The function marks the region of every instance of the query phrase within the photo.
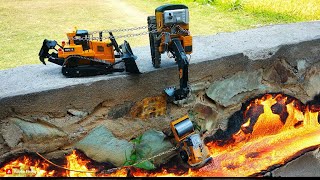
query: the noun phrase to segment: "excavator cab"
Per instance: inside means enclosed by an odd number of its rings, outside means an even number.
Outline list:
[[[155,9],[155,16],[148,16],[148,28],[152,33],[149,34],[149,38],[151,54],[153,66],[156,68],[159,68],[161,63],[161,54],[166,52],[170,52],[174,53],[172,48],[173,42],[172,40],[175,38],[179,39],[181,43],[183,49],[186,54],[192,54],[192,37],[189,32],[189,11],[187,6],[180,4],[167,4],[159,7]]]
[[[155,9],[155,16],[148,16],[147,20],[150,33],[149,34],[150,50],[152,59],[152,63],[155,68],[159,68],[161,63],[161,54],[166,52],[171,54],[171,57],[175,58],[176,63],[177,62],[179,70],[180,88],[176,90],[175,87],[166,88],[165,92],[169,98],[167,99],[170,101],[181,100],[187,97],[190,91],[188,85],[188,71],[189,59],[187,55],[192,53],[192,37],[189,32],[189,11],[187,6],[180,4],[166,4]]]
[[[210,157],[209,151],[207,147],[203,142],[199,134],[195,133],[193,125],[188,115],[184,116],[171,122],[170,125],[172,131],[176,142],[180,145],[180,149],[179,154],[181,159],[183,163],[187,164],[193,168],[197,168],[201,167],[211,160],[212,160],[212,157]]]

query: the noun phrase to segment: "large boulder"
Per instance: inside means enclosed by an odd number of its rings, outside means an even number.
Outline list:
[[[164,137],[166,137],[164,133],[160,131],[157,131],[152,129],[147,131],[143,134],[141,138],[140,143],[137,144],[135,148],[136,152],[140,155],[140,160],[156,156],[163,152],[169,152],[157,157],[156,157],[152,160],[155,165],[159,165],[164,163],[168,161],[172,156],[176,154],[176,152],[174,151],[169,151],[173,146],[171,142]]]
[[[88,157],[96,161],[101,162],[109,162],[117,166],[122,166],[125,162],[130,156],[133,149],[133,144],[125,140],[119,139],[115,137],[105,126],[101,125],[92,130],[87,136],[75,144],[75,148],[80,150],[84,152]]]
[[[19,130],[14,132],[18,132],[22,131],[23,133],[24,141],[34,142],[39,143],[41,143],[48,140],[57,138],[61,137],[65,137],[68,135],[54,126],[50,126],[47,124],[45,124],[33,122],[29,122],[16,118],[11,118],[10,120],[12,121],[15,126],[19,128]]]
[[[16,125],[11,121],[9,121],[5,123],[4,122],[1,128],[1,132],[5,143],[11,148],[13,148],[17,146],[22,140],[23,136],[23,131]]]
[[[189,113],[190,116],[195,123],[197,123],[198,126],[200,126],[201,132],[205,132],[206,131],[210,132],[218,127],[218,123],[219,123],[217,119],[218,113],[218,111],[214,108],[204,104],[198,103],[191,109],[191,110]]]
[[[255,71],[241,71],[230,77],[222,80],[213,82],[209,87],[206,92],[207,96],[219,104],[225,107],[238,104],[245,99],[249,99],[247,98],[251,96],[257,94],[252,91],[264,91],[267,87],[262,84],[262,70],[260,69]]]

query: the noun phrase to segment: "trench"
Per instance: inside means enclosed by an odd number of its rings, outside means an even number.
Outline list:
[[[146,71],[139,76],[119,75],[114,75],[110,78],[98,77],[99,80],[86,79],[88,82],[22,94],[13,94],[9,96],[3,96],[0,100],[0,117],[1,121],[0,148],[0,165],[25,153],[33,153],[38,152],[47,158],[61,164],[65,164],[63,159],[75,149],[84,153],[91,162],[102,163],[110,162],[114,166],[120,166],[126,161],[127,155],[123,156],[125,151],[120,151],[104,146],[97,146],[94,141],[106,143],[111,143],[100,137],[110,137],[116,145],[131,152],[133,148],[132,140],[136,139],[147,132],[149,136],[158,138],[159,142],[165,142],[166,146],[153,151],[148,157],[167,149],[173,144],[171,131],[169,125],[171,121],[188,114],[195,125],[197,132],[203,135],[206,142],[221,150],[221,146],[228,143],[234,133],[238,132],[245,120],[240,118],[249,101],[267,94],[281,94],[298,99],[302,104],[316,107],[319,101],[317,97],[320,74],[318,70],[320,65],[319,61],[320,47],[319,40],[316,35],[314,38],[298,42],[281,44],[270,54],[270,48],[264,49],[265,56],[259,51],[260,55],[258,59],[246,53],[232,53],[218,57],[206,57],[189,65],[189,81],[192,92],[188,99],[175,104],[167,103],[162,94],[163,87],[178,85],[177,76],[177,69],[174,64],[152,71]],[[176,151],[154,160],[157,167],[170,169],[168,174],[175,173],[182,176],[187,172],[171,170],[173,166],[185,169],[176,164]],[[318,145],[311,145],[296,151],[291,157],[278,165],[270,164],[271,169],[265,169],[259,172],[258,176],[286,163],[308,151],[318,148]],[[204,176],[235,176],[231,172],[224,174],[205,174],[206,169],[200,169]],[[227,165],[231,171],[240,167],[237,163]],[[248,154],[249,159],[259,157],[258,153]],[[133,175],[138,172],[133,169],[125,175]],[[298,123],[294,123],[294,129],[302,126]],[[214,167],[218,169],[214,163],[204,167]],[[283,111],[278,106],[274,106],[278,112]],[[193,176],[202,176],[194,172]],[[97,153],[95,149],[105,152]],[[318,115],[315,124],[319,123]],[[145,139],[145,144],[149,143],[148,139]],[[242,175],[257,175],[252,173]],[[197,41],[204,39],[200,36]],[[222,142],[217,144],[211,141]],[[220,158],[213,152],[216,158]],[[117,155],[117,159],[112,157]]]

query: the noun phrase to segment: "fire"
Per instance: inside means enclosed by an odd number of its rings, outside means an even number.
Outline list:
[[[25,156],[23,156],[19,158],[6,164],[5,166],[0,169],[0,176],[3,177],[52,177],[55,171],[53,170],[48,170],[49,164],[40,160]]]
[[[66,156],[67,163],[66,166],[57,167],[50,164],[43,159],[39,159],[39,157],[27,156],[24,156],[17,159],[8,163],[0,169],[0,177],[20,177],[18,176],[25,177],[54,177],[58,176],[67,177],[95,177],[96,168],[87,168],[90,161],[89,159],[85,159],[78,154],[74,149],[70,155]]]
[[[66,176],[69,177],[94,177],[96,169],[94,168],[89,169],[88,170],[87,165],[90,161],[91,160],[85,160],[81,158],[77,155],[75,149],[70,155],[66,157],[67,161],[67,163],[66,168],[69,169],[74,170],[78,170],[76,171],[66,171]]]
[[[52,169],[52,164],[49,164],[45,161],[24,156],[8,163],[0,169],[0,176],[56,176],[79,177],[91,177],[95,176],[104,177],[125,177],[129,176],[140,177],[170,177],[174,176],[195,177],[203,177],[226,176],[231,177],[258,176],[276,166],[281,165],[306,152],[320,146],[320,120],[319,115],[320,109],[320,105],[314,104],[305,105],[295,98],[281,94],[265,94],[265,95],[250,102],[243,114],[243,122],[238,132],[231,135],[231,138],[222,145],[217,140],[207,143],[213,160],[199,169],[183,168],[175,161],[162,166],[156,170],[150,171],[140,169],[133,167],[128,167],[120,168],[114,172],[98,171],[98,166],[92,166],[92,161],[74,151],[70,155],[66,156],[66,165],[61,168]],[[9,175],[7,169],[18,169],[22,172],[34,172],[32,173],[20,173],[16,170]],[[106,170],[106,167],[101,170]]]

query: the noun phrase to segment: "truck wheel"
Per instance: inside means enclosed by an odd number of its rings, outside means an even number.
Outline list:
[[[157,40],[156,38],[158,34],[157,32],[152,32],[154,33],[149,33],[150,53],[151,52],[152,63],[155,68],[159,68],[161,63],[161,55],[159,51],[160,40]],[[155,16],[148,16],[147,20],[148,24],[148,30],[149,32],[155,30],[156,30],[156,20]]]
[[[185,150],[181,150],[179,153],[178,158],[177,156],[178,160],[178,163],[182,168],[189,169],[190,167],[189,163],[188,165],[188,160],[189,158],[187,152]]]

